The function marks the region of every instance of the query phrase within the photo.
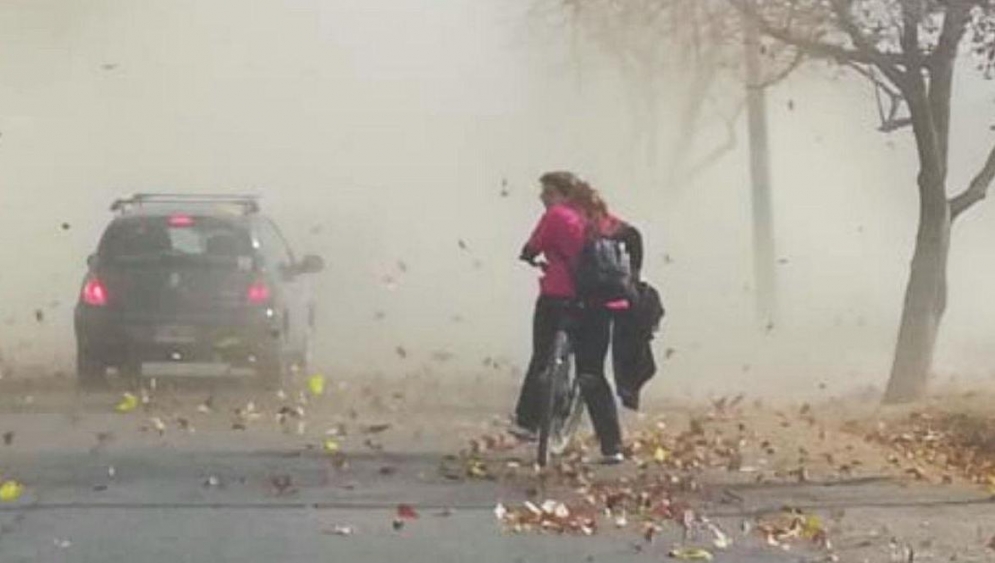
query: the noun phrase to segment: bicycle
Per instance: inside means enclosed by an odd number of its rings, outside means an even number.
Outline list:
[[[582,395],[573,352],[573,339],[570,326],[561,326],[556,332],[547,365],[541,374],[541,380],[542,407],[538,437],[537,462],[540,467],[545,467],[549,463],[550,454],[558,456],[564,453],[579,425],[583,414]]]
[[[537,464],[543,468],[548,464],[550,455],[563,455],[579,425],[583,413],[582,404],[582,395],[574,357],[573,333],[577,320],[580,304],[575,304],[556,330],[545,367],[539,375],[540,403],[541,407],[537,449]],[[528,256],[523,253],[521,259],[533,267],[545,271],[548,266],[547,262],[532,256]]]

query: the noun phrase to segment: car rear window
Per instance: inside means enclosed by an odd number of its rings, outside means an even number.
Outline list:
[[[246,231],[231,222],[211,217],[195,217],[184,215],[130,218],[113,223],[104,234],[100,246],[100,256],[111,259],[154,258],[169,255],[238,260],[251,257],[251,241]]]

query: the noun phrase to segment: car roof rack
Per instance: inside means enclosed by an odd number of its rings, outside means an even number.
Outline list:
[[[259,211],[259,196],[243,194],[184,194],[162,193],[137,193],[128,198],[121,198],[114,201],[109,210],[123,214],[136,208],[140,208],[150,204],[229,204],[241,207],[243,214],[251,214]]]

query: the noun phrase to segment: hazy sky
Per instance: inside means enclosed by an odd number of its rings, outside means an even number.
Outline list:
[[[782,318],[773,334],[758,333],[751,300],[748,180],[745,155],[738,150],[675,199],[639,174],[632,150],[628,94],[605,62],[582,52],[580,74],[562,32],[526,20],[527,1],[441,0],[6,0],[0,4],[0,233],[0,350],[29,362],[54,357],[64,366],[72,359],[71,309],[86,257],[110,216],[106,205],[118,195],[144,190],[257,192],[300,251],[320,251],[329,265],[319,284],[323,335],[318,356],[330,372],[377,370],[398,374],[427,362],[432,350],[450,350],[457,360],[434,368],[460,377],[478,373],[485,355],[525,363],[535,275],[513,259],[539,213],[534,180],[542,170],[567,167],[593,179],[621,214],[644,229],[649,245],[648,272],[663,290],[671,316],[659,348],[675,347],[658,392],[692,389],[703,392],[754,386],[758,376],[779,389],[810,390],[822,379],[848,385],[883,383],[892,350],[917,213],[914,156],[908,131],[887,136],[874,131],[875,112],[870,90],[858,81],[828,80],[825,72],[806,72],[772,92],[770,101],[775,207]],[[950,300],[937,365],[939,371],[995,374],[995,249],[995,211],[988,202],[957,226],[951,260]],[[951,185],[965,184],[993,140],[992,83],[967,77],[958,84]],[[675,116],[666,98],[661,129],[672,132]],[[33,309],[52,306],[44,325],[34,323]],[[406,363],[392,354],[398,344],[413,351]],[[499,196],[505,178],[511,195]]]

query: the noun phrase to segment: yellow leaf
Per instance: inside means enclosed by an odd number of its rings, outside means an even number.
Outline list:
[[[317,396],[323,395],[325,387],[325,379],[323,375],[319,374],[315,374],[308,378],[308,387],[312,395]]]
[[[331,453],[336,453],[340,450],[340,446],[335,440],[331,439],[325,439],[323,443],[323,447],[326,452]]]
[[[669,452],[662,447],[657,447],[654,453],[653,458],[657,463],[662,463],[666,461],[669,457]]]
[[[470,477],[483,479],[488,477],[487,466],[483,463],[478,461],[474,461],[469,464],[467,468],[467,472]]]
[[[123,394],[121,401],[117,404],[116,408],[117,412],[126,413],[136,409],[139,403],[138,398],[134,395],[127,392]]]
[[[804,537],[811,539],[823,534],[823,526],[821,520],[816,516],[812,515],[808,515],[804,517],[802,533]]]
[[[23,485],[13,480],[8,480],[0,484],[0,502],[12,502],[17,500],[23,493]]]
[[[673,558],[684,560],[709,561],[713,560],[713,556],[709,551],[698,548],[677,548],[669,552],[668,555]]]

